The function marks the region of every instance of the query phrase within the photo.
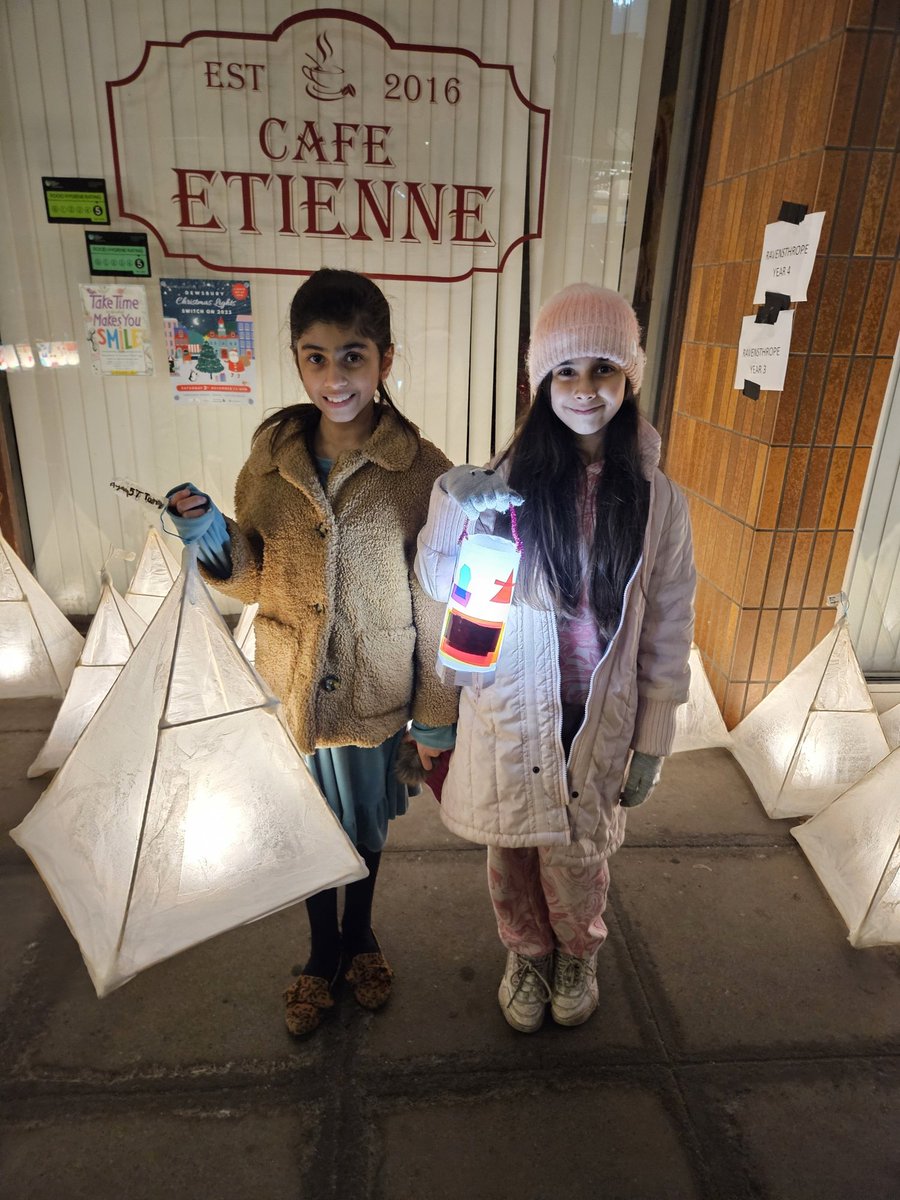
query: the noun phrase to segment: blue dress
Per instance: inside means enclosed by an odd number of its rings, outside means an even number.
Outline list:
[[[386,841],[389,821],[407,811],[409,789],[397,779],[394,770],[394,759],[397,747],[407,733],[404,727],[375,748],[350,746],[320,748],[304,758],[314,778],[351,841],[356,845],[374,852],[381,851]]]

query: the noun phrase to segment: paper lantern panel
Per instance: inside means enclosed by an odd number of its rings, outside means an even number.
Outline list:
[[[770,817],[809,816],[821,810],[888,753],[888,747],[852,646],[846,620],[840,619],[831,633],[732,730],[733,752],[750,779]]]
[[[848,926],[850,943],[859,948],[883,944],[900,944],[900,752],[899,748],[885,758],[825,809],[792,832]]]
[[[46,697],[62,697],[69,683],[84,640],[43,589],[12,548],[0,534],[0,699]]]
[[[59,768],[109,691],[146,628],[144,621],[121,597],[104,571],[102,589],[97,611],[89,628],[78,664],[48,737],[27,773],[32,778]]]
[[[696,645],[692,645],[690,655],[690,689],[687,703],[679,706],[676,713],[676,731],[672,752],[681,752],[719,746],[730,747],[732,739],[726,727],[716,699],[704,668],[700,652]]]
[[[282,718],[280,705],[242,656],[202,582],[189,550],[188,564],[68,759],[13,837],[32,858],[78,942],[97,991],[102,996],[148,966],[227,929],[261,917],[321,890],[366,876],[366,868],[316,786]]]
[[[131,582],[125,594],[125,599],[148,625],[153,619],[179,573],[179,566],[157,530],[151,527],[148,531],[144,546]]]

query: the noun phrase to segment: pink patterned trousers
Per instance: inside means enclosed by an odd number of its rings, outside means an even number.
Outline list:
[[[583,958],[594,954],[604,942],[608,930],[603,920],[609,884],[609,864],[577,844],[565,847],[508,848],[489,846],[487,858],[488,883],[501,941],[507,948],[529,957],[541,957],[558,948],[566,953]]]

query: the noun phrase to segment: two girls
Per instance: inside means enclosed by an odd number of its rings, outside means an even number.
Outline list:
[[[255,623],[257,668],[283,703],[287,722],[319,785],[368,867],[369,877],[347,886],[341,921],[334,888],[307,900],[312,950],[301,974],[285,993],[287,1029],[296,1036],[311,1032],[334,1002],[333,993],[342,972],[361,1006],[376,1010],[388,1000],[393,974],[372,931],[371,916],[375,881],[390,819],[406,810],[407,793],[394,772],[394,759],[410,719],[424,769],[451,740],[457,708],[456,690],[439,683],[434,668],[443,609],[424,593],[413,572],[416,536],[425,519],[432,484],[451,464],[394,406],[386,386],[394,352],[388,303],[376,284],[352,271],[321,269],[297,290],[290,309],[291,348],[309,403],[285,407],[261,423],[236,484],[234,520],[222,518],[207,496],[188,484],[170,492],[170,511],[183,538],[195,542],[210,583],[230,596],[260,606]]]
[[[498,999],[507,1022],[524,1033],[539,1029],[548,1006],[556,1023],[576,1026],[589,1018],[599,1003],[595,959],[607,933],[603,918],[609,881],[607,861],[623,841],[626,808],[645,800],[673,743],[676,707],[687,699],[695,580],[687,509],[681,493],[659,469],[660,438],[636,408],[644,363],[635,313],[624,299],[608,289],[576,284],[551,297],[537,316],[528,359],[534,404],[494,471],[457,466],[436,482],[415,566],[424,586],[433,597],[446,602],[465,517],[496,533],[509,532],[510,517],[496,515],[517,504],[523,559],[494,681],[462,689],[457,741],[443,790],[441,816],[451,831],[488,847],[488,883],[501,941],[509,952]]]

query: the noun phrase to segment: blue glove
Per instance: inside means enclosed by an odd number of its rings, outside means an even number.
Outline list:
[[[644,802],[659,781],[663,758],[639,752],[633,752],[627,778],[620,799],[621,806],[628,808],[637,806]]]
[[[192,494],[204,497],[207,503],[205,509],[199,517],[182,517],[170,506],[166,510],[179,536],[186,545],[197,545],[198,556],[203,563],[224,578],[231,574],[232,568],[230,549],[230,538],[222,514],[208,496],[190,483],[182,483],[166,492],[166,499],[187,488]]]
[[[469,519],[476,520],[482,511],[493,509],[502,512],[523,503],[523,498],[508,486],[503,477],[491,469],[476,468],[470,465],[461,465],[448,470],[441,479],[442,486],[448,495],[457,502]]]

